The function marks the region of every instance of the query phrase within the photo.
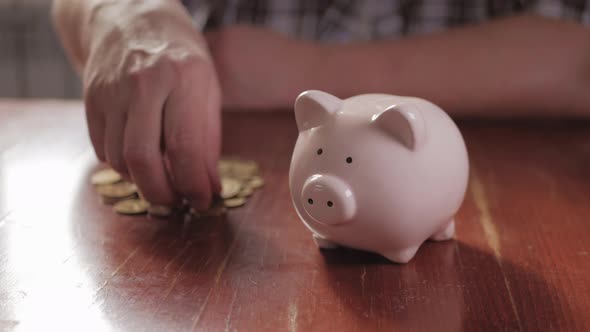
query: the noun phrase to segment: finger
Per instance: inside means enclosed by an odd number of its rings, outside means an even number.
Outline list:
[[[219,85],[215,74],[209,83],[208,90],[207,117],[208,121],[207,126],[208,133],[206,137],[206,143],[208,155],[207,158],[207,163],[209,178],[211,184],[212,192],[217,195],[221,190],[221,185],[218,172],[218,162],[221,152],[221,111],[221,95]]]
[[[169,159],[172,172],[172,181],[175,189],[188,199],[195,208],[203,210],[209,206],[211,199],[211,186],[207,161],[208,114],[206,110],[208,103],[208,89],[203,87],[207,87],[209,78],[211,74],[210,66],[202,62],[195,61],[190,63],[176,88],[171,93],[166,103],[164,125],[164,141],[166,153]]]
[[[97,158],[101,161],[106,161],[106,156],[104,143],[105,121],[103,113],[101,111],[99,103],[99,98],[93,90],[88,90],[85,94],[84,102],[85,106],[86,120],[90,138]]]
[[[166,96],[169,92],[164,85],[147,84],[140,86],[138,93],[136,93],[130,106],[126,123],[123,152],[126,164],[131,176],[146,200],[153,204],[172,205],[176,203],[176,196],[173,190],[167,173],[161,148],[163,111]]]
[[[123,143],[126,118],[124,111],[115,111],[107,115],[104,139],[104,143],[107,163],[108,162],[112,168],[123,175],[128,176],[128,171],[123,156]]]

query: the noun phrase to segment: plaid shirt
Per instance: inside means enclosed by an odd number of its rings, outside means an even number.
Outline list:
[[[182,0],[201,29],[210,29],[233,24],[248,24],[264,26],[297,38],[309,40],[332,41],[372,40],[435,32],[451,27],[481,22],[504,16],[527,13],[548,17],[571,20],[590,25],[590,0],[388,0],[218,0]]]

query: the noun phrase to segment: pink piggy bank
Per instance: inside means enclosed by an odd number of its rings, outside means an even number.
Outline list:
[[[468,180],[468,155],[460,131],[448,115],[437,106],[423,99],[382,94],[365,94],[343,100],[324,92],[311,90],[301,93],[295,103],[295,112],[299,135],[294,150],[290,167],[290,191],[295,209],[306,226],[312,231],[315,242],[321,248],[344,246],[378,253],[397,263],[405,263],[413,258],[421,244],[428,239],[444,241],[453,237],[455,228],[454,217],[464,198]]]

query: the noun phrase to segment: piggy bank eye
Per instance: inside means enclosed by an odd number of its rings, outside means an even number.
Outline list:
[[[350,156],[346,158],[346,161],[348,164],[352,163],[352,156],[351,158]]]
[[[323,149],[321,148],[320,147],[317,151],[317,155],[321,155],[323,153]]]

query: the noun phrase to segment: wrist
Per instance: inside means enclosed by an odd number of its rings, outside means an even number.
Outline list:
[[[192,20],[182,5],[178,0],[151,0],[147,1],[133,0],[120,1],[116,0],[95,0],[86,26],[88,26],[87,39],[98,45],[115,44],[115,47],[127,46],[133,47],[127,44],[132,43],[142,46],[146,41],[151,44],[160,43],[178,55],[184,54],[191,55],[196,55],[210,62],[210,57],[205,39],[193,24]],[[124,45],[117,45],[121,43],[127,43]],[[88,48],[92,50],[92,44]]]

